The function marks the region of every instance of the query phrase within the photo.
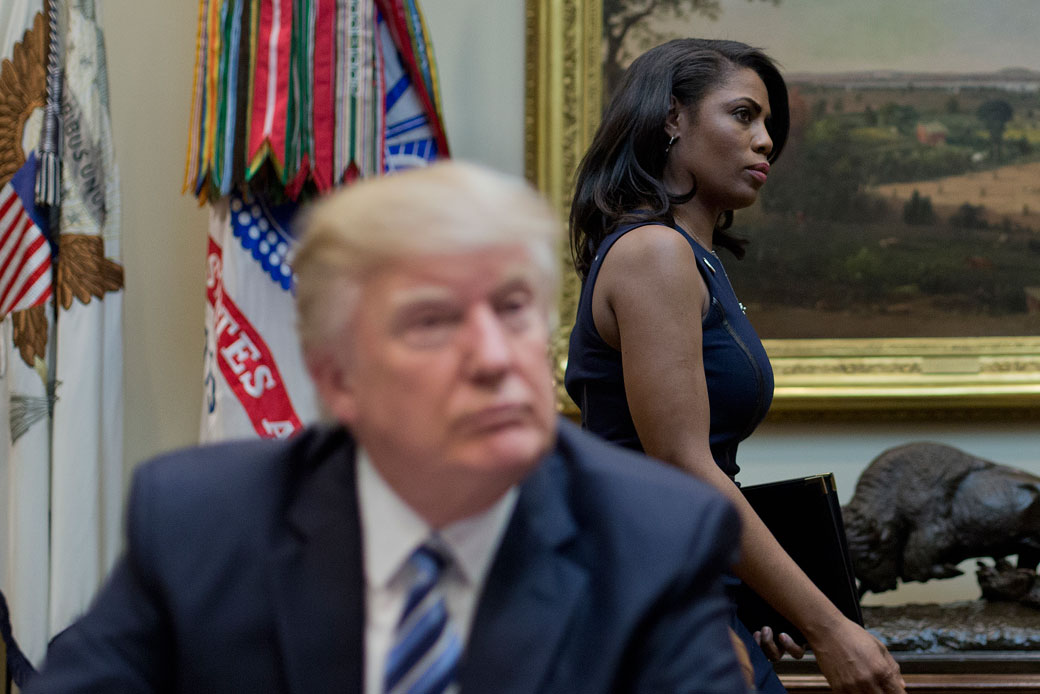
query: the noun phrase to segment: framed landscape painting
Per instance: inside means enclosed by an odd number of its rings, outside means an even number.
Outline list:
[[[875,0],[869,3],[833,0],[527,0],[527,174],[565,214],[576,167],[593,134],[606,97],[632,58],[662,41],[685,36],[734,39],[762,48],[779,63],[790,90],[792,128],[788,144],[754,207],[737,212],[732,232],[751,241],[744,261],[724,256],[728,273],[770,355],[776,375],[775,411],[808,413],[872,411],[943,417],[962,414],[1031,417],[1040,412],[1040,40],[1040,16],[1033,0]],[[568,269],[556,346],[561,370],[578,289],[573,271]]]

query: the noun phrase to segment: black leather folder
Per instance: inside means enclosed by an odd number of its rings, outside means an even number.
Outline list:
[[[856,585],[833,474],[829,473],[777,482],[741,487],[745,497],[780,544],[823,593],[849,618],[859,624],[863,624]],[[746,585],[741,585],[737,594],[738,616],[751,632],[770,625],[775,636],[782,632],[788,633],[797,642],[805,645],[807,641],[799,631]]]

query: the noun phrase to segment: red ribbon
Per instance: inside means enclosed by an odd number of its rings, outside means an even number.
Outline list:
[[[208,256],[207,299],[214,312],[215,353],[214,357],[225,380],[246,412],[256,431],[263,438],[287,438],[301,429],[302,425],[295,412],[274,358],[264,340],[225,292],[222,280],[222,249],[210,238]]]

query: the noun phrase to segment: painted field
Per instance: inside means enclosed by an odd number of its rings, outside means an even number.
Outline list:
[[[901,202],[909,199],[916,189],[921,196],[929,197],[937,212],[941,214],[955,210],[965,203],[983,206],[986,219],[992,224],[999,224],[1006,217],[1013,223],[1040,230],[1040,162],[1012,165],[993,170],[948,177],[934,180],[880,185],[872,191],[884,198]]]

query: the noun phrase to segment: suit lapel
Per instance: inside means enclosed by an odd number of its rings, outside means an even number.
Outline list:
[[[361,553],[361,536],[355,488],[353,443],[344,432],[319,443],[316,450],[305,451],[296,461],[287,464],[304,466],[294,490],[290,490],[286,508],[287,527],[278,529],[269,561],[269,573],[274,614],[284,658],[286,678],[290,691],[300,694],[361,692],[363,679],[364,589]]]
[[[573,544],[578,532],[567,502],[567,473],[560,453],[553,453],[522,485],[516,508],[489,574],[475,616],[461,673],[462,694],[494,691],[498,694],[530,694],[540,690],[554,662],[560,640],[567,631],[575,608],[584,594],[588,578],[586,570],[576,559]]]

